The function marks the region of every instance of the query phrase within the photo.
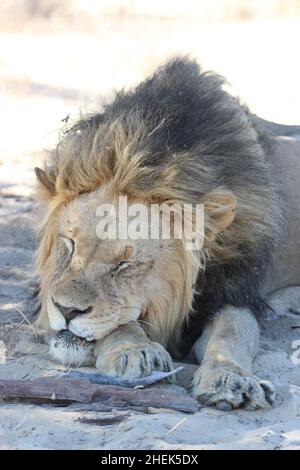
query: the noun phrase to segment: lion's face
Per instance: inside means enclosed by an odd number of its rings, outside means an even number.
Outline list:
[[[188,316],[193,300],[194,288],[199,269],[200,252],[186,250],[183,240],[174,238],[142,239],[105,239],[99,225],[98,207],[102,204],[109,204],[116,207],[119,195],[114,193],[110,189],[100,188],[92,192],[79,195],[74,199],[60,204],[48,220],[42,241],[39,248],[42,308],[39,320],[40,324],[46,328],[50,325],[50,329],[57,333],[50,341],[50,350],[52,357],[65,364],[91,364],[95,359],[93,355],[93,343],[102,339],[120,326],[139,319],[147,326],[147,334],[154,340],[166,346]],[[229,210],[225,213],[218,209],[216,226],[221,225],[221,230],[233,218],[231,205],[228,204]],[[212,212],[220,199],[225,207],[226,198],[213,194]],[[131,206],[128,202],[128,213]],[[103,224],[103,232],[107,228]]]
[[[147,302],[156,283],[160,281],[156,271],[156,262],[160,257],[163,242],[156,240],[105,240],[99,237],[99,225],[96,234],[96,229],[99,219],[96,215],[97,207],[105,198],[99,190],[93,193],[80,196],[61,210],[58,217],[56,239],[51,256],[51,272],[46,303],[50,325],[54,331],[67,329],[74,334],[89,341],[98,340],[102,338],[119,326],[138,319],[147,307]]]

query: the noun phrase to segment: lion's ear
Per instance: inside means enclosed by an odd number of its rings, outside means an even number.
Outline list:
[[[48,192],[48,196],[52,196],[55,195],[55,178],[46,173],[46,172],[38,167],[35,167],[35,172],[37,179],[41,186],[44,191],[45,189],[47,194]]]
[[[237,200],[233,193],[229,191],[213,191],[205,195],[202,201],[204,205],[205,223],[205,235],[206,241],[210,242],[214,240],[217,235],[225,230],[234,220],[236,213]]]

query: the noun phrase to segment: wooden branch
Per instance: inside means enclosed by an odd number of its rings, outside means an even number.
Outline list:
[[[122,411],[134,411],[140,413],[150,413],[155,411],[153,410],[163,410],[160,408],[156,408],[149,406],[150,407],[141,406],[137,406],[126,403],[122,404],[122,406],[119,402],[118,406],[106,405],[100,402],[95,402],[86,404],[80,403],[73,403],[66,407],[63,411],[70,412],[101,412],[108,413],[115,410]],[[175,412],[176,410],[169,408],[168,407],[167,411]],[[191,411],[185,411],[189,413]]]
[[[102,426],[110,426],[115,424],[119,424],[122,422],[126,421],[129,417],[125,415],[116,415],[114,416],[110,416],[102,418],[103,417],[97,418],[89,418],[83,417],[78,419],[77,421],[81,423],[86,424]]]
[[[80,403],[100,405],[97,411],[107,411],[114,408],[119,409],[137,409],[158,408],[171,409],[188,413],[192,413],[198,411],[200,407],[199,403],[191,397],[186,394],[178,394],[173,392],[171,386],[157,387],[151,387],[144,389],[130,389],[114,385],[100,385],[92,384],[89,380],[76,378],[54,377],[45,377],[31,380],[0,380],[0,395],[5,399],[22,399],[27,401],[38,400],[56,405],[75,402]]]

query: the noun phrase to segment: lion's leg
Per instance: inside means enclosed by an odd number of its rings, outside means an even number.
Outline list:
[[[196,342],[194,346],[194,352],[201,365],[195,374],[193,382],[193,395],[206,405],[214,405],[221,410],[230,410],[234,408],[244,407],[250,409],[265,407],[273,403],[274,389],[271,383],[257,378],[251,372],[252,363],[258,349],[259,335],[259,328],[256,320],[250,310],[227,306],[219,317],[209,323],[202,336]]]
[[[101,373],[128,379],[148,375],[154,370],[169,371],[172,367],[172,361],[170,356],[166,350],[160,344],[150,341],[141,326],[136,322],[131,322],[127,324],[120,326],[114,331],[96,344],[94,352],[96,359],[96,366]]]

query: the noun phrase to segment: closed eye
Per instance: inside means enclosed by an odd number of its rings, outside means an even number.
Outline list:
[[[127,261],[121,261],[115,266],[111,269],[111,274],[114,275],[118,274],[121,271],[127,269],[130,265],[131,264]]]
[[[67,237],[61,236],[61,238],[65,245],[67,249],[70,256],[72,256],[74,252],[75,244],[75,242],[71,239]]]

